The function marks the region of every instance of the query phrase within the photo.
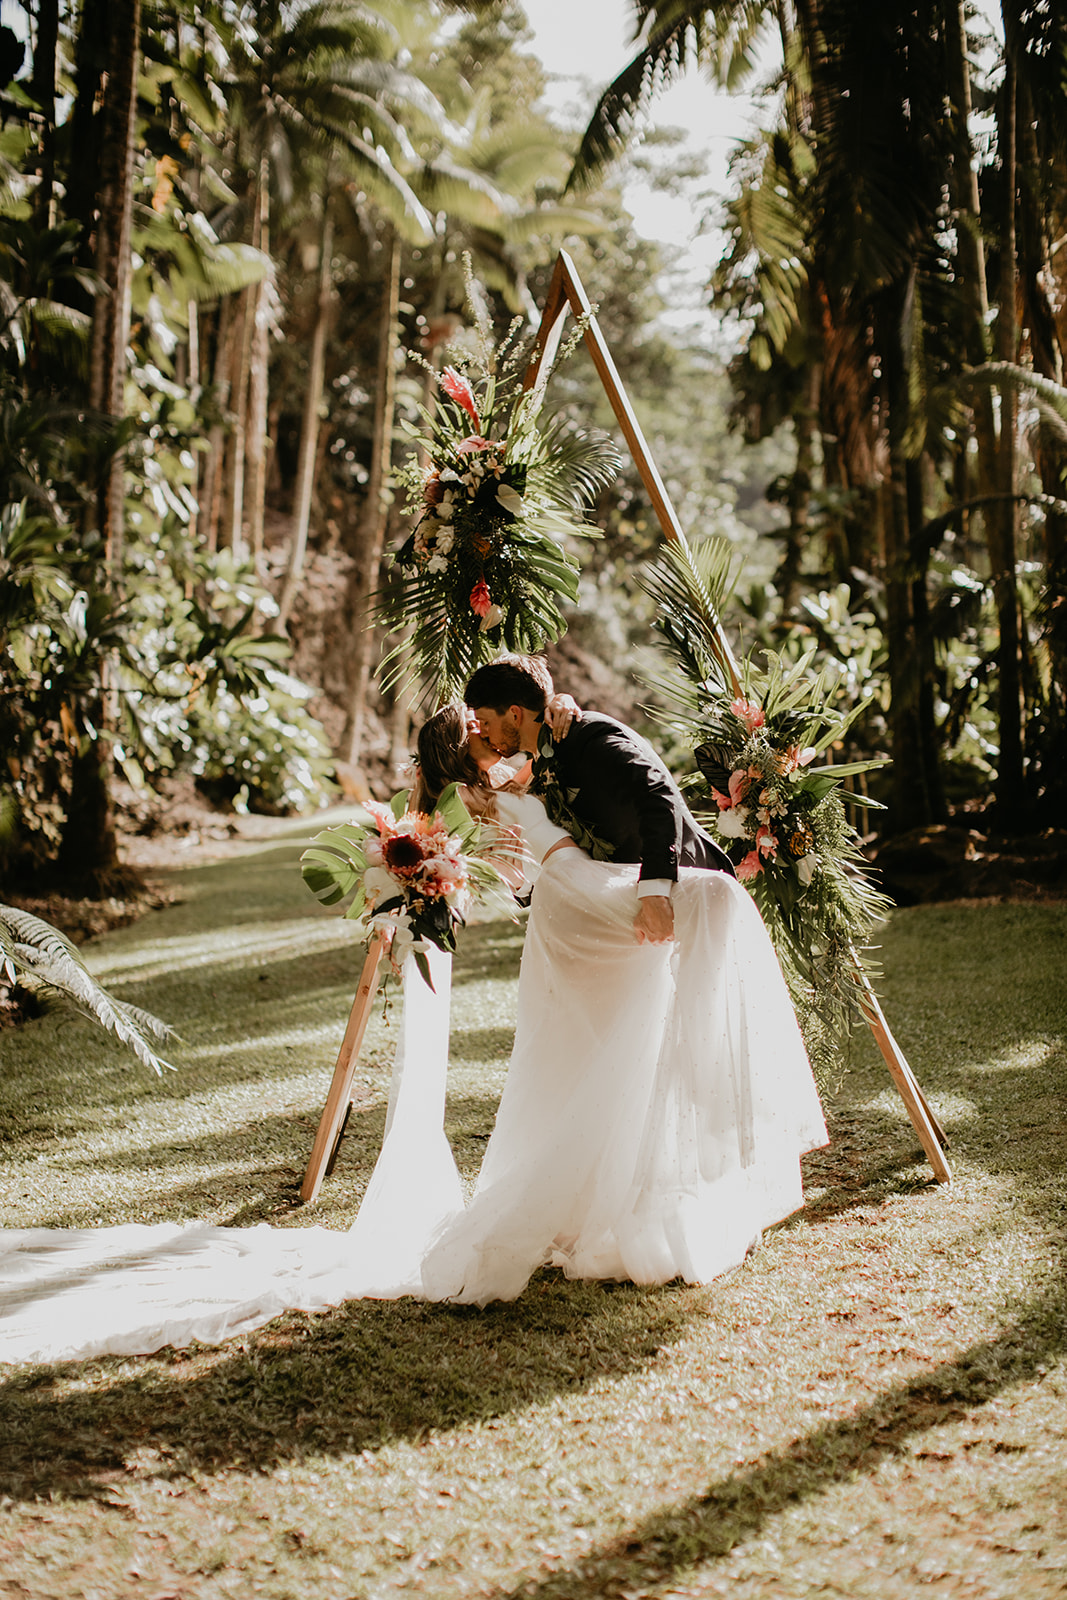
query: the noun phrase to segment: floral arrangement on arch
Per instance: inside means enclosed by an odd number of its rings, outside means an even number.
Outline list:
[[[496,915],[514,915],[514,896],[492,859],[495,853],[513,860],[513,847],[502,846],[497,831],[472,818],[459,798],[456,784],[445,790],[432,817],[407,810],[407,793],[396,794],[388,806],[369,801],[361,807],[367,818],[320,831],[300,858],[304,881],[324,906],[352,897],[344,917],[356,922],[366,943],[378,934],[388,937],[391,967],[398,976],[407,955],[413,953],[423,978],[433,988],[425,952],[430,943],[449,953],[456,949],[456,930],[466,922],[474,903]]]
[[[695,550],[671,545],[651,569],[643,585],[659,606],[657,628],[674,664],[674,673],[651,675],[648,681],[669,708],[670,721],[692,750],[696,771],[686,785],[701,818],[733,860],[737,876],[752,892],[779,956],[818,1076],[825,1083],[839,1075],[842,1051],[856,1023],[866,1022],[859,979],[875,970],[865,948],[892,903],[866,876],[866,864],[841,796],[847,779],[885,764],[880,759],[834,764],[819,760],[840,742],[865,702],[843,712],[834,707],[830,673],[814,671],[811,653],[792,665],[768,651],[764,667],[749,657],[740,662],[740,684],[736,684],[734,664],[725,662],[718,619],[732,587],[733,552],[727,541],[709,540]],[[849,791],[845,797],[853,806],[881,808],[865,795]]]
[[[460,692],[473,670],[502,651],[535,652],[562,635],[567,625],[560,606],[578,599],[579,564],[566,543],[598,532],[584,520],[587,508],[618,471],[619,455],[607,435],[581,431],[559,418],[541,421],[545,384],[524,390],[525,351],[516,340],[523,319],[516,319],[500,347],[494,345],[489,317],[468,275],[468,291],[478,349],[474,358],[461,354],[435,378],[445,400],[433,413],[420,407],[422,428],[407,428],[419,451],[396,475],[407,493],[406,511],[418,521],[394,559],[393,581],[380,597],[380,612],[388,628],[406,637],[383,661],[382,685],[426,679],[440,700]],[[581,325],[561,353],[561,360],[581,332]]]

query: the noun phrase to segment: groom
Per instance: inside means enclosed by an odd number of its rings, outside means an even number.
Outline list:
[[[674,919],[670,893],[681,866],[734,873],[730,860],[693,818],[667,768],[647,742],[627,726],[599,713],[584,710],[556,744],[543,723],[546,704],[553,691],[551,675],[543,658],[509,654],[475,671],[464,694],[484,738],[504,757],[525,751],[534,757],[531,790],[543,799],[550,816],[595,856],[621,863],[639,863],[638,908],[634,923],[636,942],[664,943],[673,939]]]

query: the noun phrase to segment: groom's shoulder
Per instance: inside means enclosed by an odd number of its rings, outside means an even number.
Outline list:
[[[561,749],[566,750],[568,742],[573,753],[585,749],[592,751],[598,747],[611,747],[619,752],[644,758],[654,757],[654,753],[646,740],[633,729],[620,721],[603,713],[583,710],[581,718],[573,723],[567,737],[561,744]]]
[[[564,744],[573,739],[578,744],[609,738],[622,739],[636,739],[637,735],[623,723],[603,713],[583,709],[581,717],[572,724]]]

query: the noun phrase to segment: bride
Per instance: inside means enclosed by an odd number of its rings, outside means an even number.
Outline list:
[[[479,1304],[515,1298],[538,1266],[556,1265],[572,1278],[707,1282],[740,1262],[763,1229],[803,1205],[799,1157],[826,1140],[818,1097],[780,968],[748,892],[725,874],[682,869],[674,894],[675,942],[638,945],[633,928],[637,867],[592,861],[510,777],[494,789],[505,770],[462,706],[446,706],[421,729],[415,804],[429,810],[448,782],[461,782],[470,808],[497,821],[535,882],[521,966],[515,1044],[494,1130],[468,1207],[443,1129],[450,958],[431,950],[436,993],[408,970],[384,1148],[350,1234],[324,1229],[223,1228],[193,1224],[0,1232],[0,1361],[54,1361],[220,1340],[249,1331],[288,1309],[319,1310],[348,1298],[405,1296]]]

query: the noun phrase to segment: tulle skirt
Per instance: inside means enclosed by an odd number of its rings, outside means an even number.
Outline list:
[[[799,1157],[826,1139],[820,1104],[785,983],[759,913],[744,888],[726,875],[683,868],[674,896],[676,942],[671,946],[636,945],[632,932],[637,867],[616,867],[564,849],[549,858],[537,883],[522,961],[515,1046],[494,1130],[471,1205],[435,1240],[422,1266],[427,1297],[477,1303],[516,1297],[536,1266],[552,1262],[573,1278],[706,1282],[739,1263],[762,1230],[803,1204]]]

